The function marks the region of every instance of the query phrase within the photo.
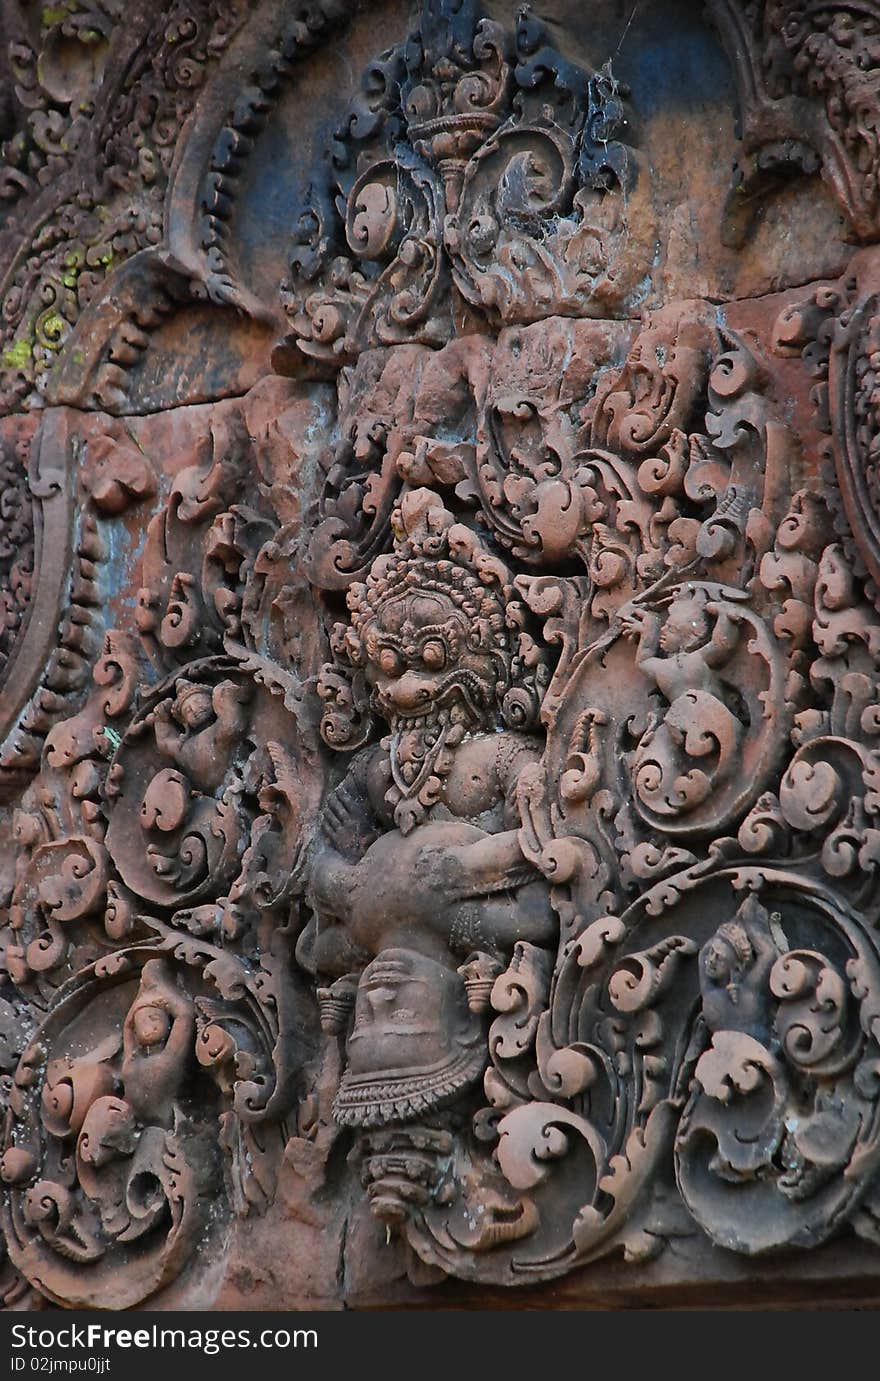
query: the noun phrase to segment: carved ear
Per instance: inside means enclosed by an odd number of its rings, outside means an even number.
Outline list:
[[[508,728],[520,731],[531,729],[537,724],[540,708],[540,700],[535,685],[521,684],[511,687],[504,696],[501,707],[502,719]]]
[[[537,726],[544,694],[549,683],[550,673],[548,651],[525,628],[528,615],[525,605],[518,601],[512,601],[507,606],[505,613],[515,650],[511,660],[509,676],[511,685],[502,698],[501,713],[505,724],[512,729],[527,731]]]
[[[319,699],[324,703],[320,727],[321,737],[329,747],[342,751],[351,751],[366,743],[372,732],[374,722],[370,707],[370,695],[364,676],[359,670],[332,663],[323,666],[317,678],[316,689]]]

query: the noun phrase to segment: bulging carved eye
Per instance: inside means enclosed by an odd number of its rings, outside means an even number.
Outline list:
[[[399,676],[403,668],[403,664],[400,656],[393,648],[385,647],[379,652],[378,659],[378,665],[382,673],[387,676]]]
[[[446,650],[444,644],[435,638],[426,642],[422,649],[422,660],[427,667],[433,670],[441,670],[446,664]]]

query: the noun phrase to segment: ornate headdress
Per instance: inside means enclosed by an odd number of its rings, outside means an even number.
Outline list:
[[[355,583],[347,594],[352,623],[345,645],[352,663],[362,665],[369,657],[370,631],[385,604],[416,592],[441,594],[457,607],[468,622],[467,650],[489,656],[495,665],[499,689],[510,682],[512,655],[508,610],[514,595],[511,575],[504,563],[490,553],[471,529],[455,521],[434,492],[421,488],[404,494],[391,519],[395,542],[394,552],[376,559],[365,583]]]
[[[425,488],[405,492],[392,515],[393,551],[376,559],[365,582],[353,584],[346,595],[352,622],[335,626],[332,642],[337,664],[325,668],[318,686],[326,707],[321,729],[327,743],[340,748],[353,748],[368,737],[363,718],[369,696],[362,673],[375,649],[383,608],[417,596],[443,595],[461,614],[467,630],[454,650],[470,664],[460,672],[471,702],[485,722],[500,721],[512,728],[526,729],[535,721],[547,671],[540,658],[532,656],[536,644],[525,630],[526,610],[516,597],[513,577],[507,566],[491,551],[479,534],[455,519],[435,493]],[[403,651],[407,651],[407,624],[396,634]],[[478,673],[473,667],[474,659],[485,659],[486,671]]]

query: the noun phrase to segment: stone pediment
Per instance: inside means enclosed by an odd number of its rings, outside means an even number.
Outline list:
[[[0,58],[0,805],[7,823],[0,855],[3,1299],[7,1308],[485,1307],[560,1300],[581,1305],[721,1301],[872,1297],[880,1284],[880,945],[880,503],[878,489],[880,8],[873,3],[505,3],[170,0],[137,11],[112,0],[42,8],[5,0]]]

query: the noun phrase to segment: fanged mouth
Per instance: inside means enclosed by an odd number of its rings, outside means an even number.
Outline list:
[[[387,715],[388,721],[394,729],[401,724],[408,730],[434,726],[439,727],[442,722],[441,717],[435,712],[424,714],[417,714],[412,712],[400,711],[392,712],[388,710]]]
[[[483,715],[479,707],[484,688],[471,687],[459,679],[449,678],[437,691],[427,709],[409,710],[399,707],[388,701],[380,693],[375,696],[375,707],[393,730],[440,729],[451,724],[462,724],[470,728],[481,722]]]

